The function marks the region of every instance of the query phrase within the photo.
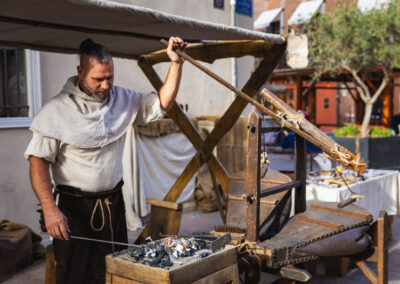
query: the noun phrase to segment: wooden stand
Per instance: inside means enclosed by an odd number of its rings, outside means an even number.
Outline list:
[[[147,203],[152,205],[151,206],[150,218],[149,222],[153,225],[149,229],[149,235],[153,240],[160,239],[164,235],[177,235],[179,231],[180,223],[182,212],[182,204],[177,203],[153,199],[146,199]]]
[[[226,283],[239,284],[239,276],[238,272],[236,247],[227,245],[224,249],[200,260],[179,266],[175,268],[173,267],[169,270],[149,266],[131,262],[123,259],[123,256],[118,255],[114,257],[111,255],[106,256],[106,284],[126,284],[143,283],[148,284],[169,283],[178,284],[193,283],[197,284],[216,283]]]
[[[51,245],[47,246],[46,251],[46,255],[45,274],[45,284],[55,284],[56,282],[56,277],[55,260],[53,248],[53,247],[52,243]]]
[[[353,258],[356,264],[360,269],[368,278],[373,284],[384,284],[388,283],[388,217],[385,211],[381,211],[379,215],[378,219],[375,223],[372,228],[373,230],[372,234],[374,239],[378,240],[374,245],[374,249],[373,254],[365,258]],[[373,262],[377,264],[378,271],[377,275],[367,266],[366,261]]]
[[[253,242],[259,240],[260,216],[260,198],[270,196],[277,193],[284,192],[288,195],[293,188],[295,189],[295,214],[300,213],[305,211],[306,207],[306,193],[305,189],[306,167],[306,155],[305,140],[296,134],[295,141],[295,181],[288,182],[271,187],[260,189],[261,171],[260,167],[261,143],[261,137],[264,133],[277,130],[276,127],[268,127],[262,125],[262,119],[257,112],[250,113],[248,122],[249,128],[247,162],[246,179],[246,189],[247,211],[247,220],[246,239]],[[276,207],[283,199],[283,195],[277,202]]]
[[[238,96],[230,106],[215,126],[212,131],[205,140],[176,102],[167,115],[172,118],[196,149],[198,151],[183,171],[164,198],[164,201],[176,202],[182,191],[191,178],[195,175],[203,164],[207,163],[214,176],[223,189],[228,193],[229,183],[229,175],[221,163],[212,153],[212,151],[219,141],[233,126],[246,106],[248,102],[244,99]],[[249,97],[255,96],[268,77],[272,72],[286,49],[286,44],[272,44],[261,41],[225,41],[220,42],[195,45],[187,47],[185,52],[194,59],[210,63],[217,59],[232,57],[240,57],[246,55],[264,58],[245,85],[242,90]],[[163,83],[153,67],[154,64],[170,61],[165,50],[163,50],[146,55],[142,55],[138,61],[139,66],[155,89],[159,91]],[[149,235],[150,227],[154,225],[150,222],[142,232],[136,242],[139,243]]]

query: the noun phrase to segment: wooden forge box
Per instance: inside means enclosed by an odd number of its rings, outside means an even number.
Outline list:
[[[144,283],[149,284],[162,283],[181,284],[188,283],[203,284],[214,283],[239,284],[239,278],[237,260],[237,248],[228,244],[225,248],[199,260],[194,260],[186,262],[178,266],[174,266],[168,269],[159,268],[132,262],[127,259],[128,249],[113,255],[106,256],[106,284],[129,284]]]

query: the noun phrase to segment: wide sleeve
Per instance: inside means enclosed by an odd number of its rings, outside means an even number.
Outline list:
[[[42,158],[46,160],[51,163],[55,163],[56,159],[59,149],[60,142],[54,138],[46,137],[40,134],[33,132],[32,138],[23,156],[27,159],[31,156]]]
[[[158,95],[154,92],[153,92],[146,94],[142,94],[141,100],[140,101],[140,105],[134,124],[143,125],[148,123],[154,121],[161,119],[165,115],[165,111],[163,111],[161,107],[160,102]]]

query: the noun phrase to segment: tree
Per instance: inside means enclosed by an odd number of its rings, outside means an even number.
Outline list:
[[[325,73],[337,75],[345,71],[349,73],[365,106],[361,130],[361,137],[368,137],[368,128],[374,104],[389,82],[392,69],[400,67],[400,5],[394,1],[378,9],[373,9],[363,13],[354,5],[348,5],[339,3],[337,8],[330,12],[315,16],[306,27],[308,32],[310,53],[315,71],[314,75],[317,80]],[[374,71],[380,73],[382,79],[375,92],[370,90],[367,83]]]

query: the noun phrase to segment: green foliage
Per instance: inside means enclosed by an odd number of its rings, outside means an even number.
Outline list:
[[[341,127],[337,128],[333,131],[336,138],[337,137],[350,137],[348,138],[356,137],[356,135],[360,133],[359,128],[355,125],[348,125]],[[369,130],[369,135],[374,138],[381,137],[388,137],[392,136],[392,129],[388,128],[376,127],[371,127]]]
[[[376,138],[377,137],[388,137],[392,136],[392,129],[388,128],[370,128],[370,137]]]
[[[315,16],[306,27],[308,32],[309,44],[313,67],[317,70],[315,76],[319,77],[322,73],[328,72],[332,74],[337,74],[343,71],[343,67],[346,66],[354,70],[368,67],[383,66],[389,69],[400,67],[400,5],[394,0],[386,9],[382,10],[373,9],[367,12],[363,13],[357,8],[356,4],[350,5],[339,4],[335,10]]]
[[[346,125],[348,126],[339,127],[341,128],[336,128],[334,131],[334,135],[337,137],[355,137],[359,132],[358,127],[355,125]]]

